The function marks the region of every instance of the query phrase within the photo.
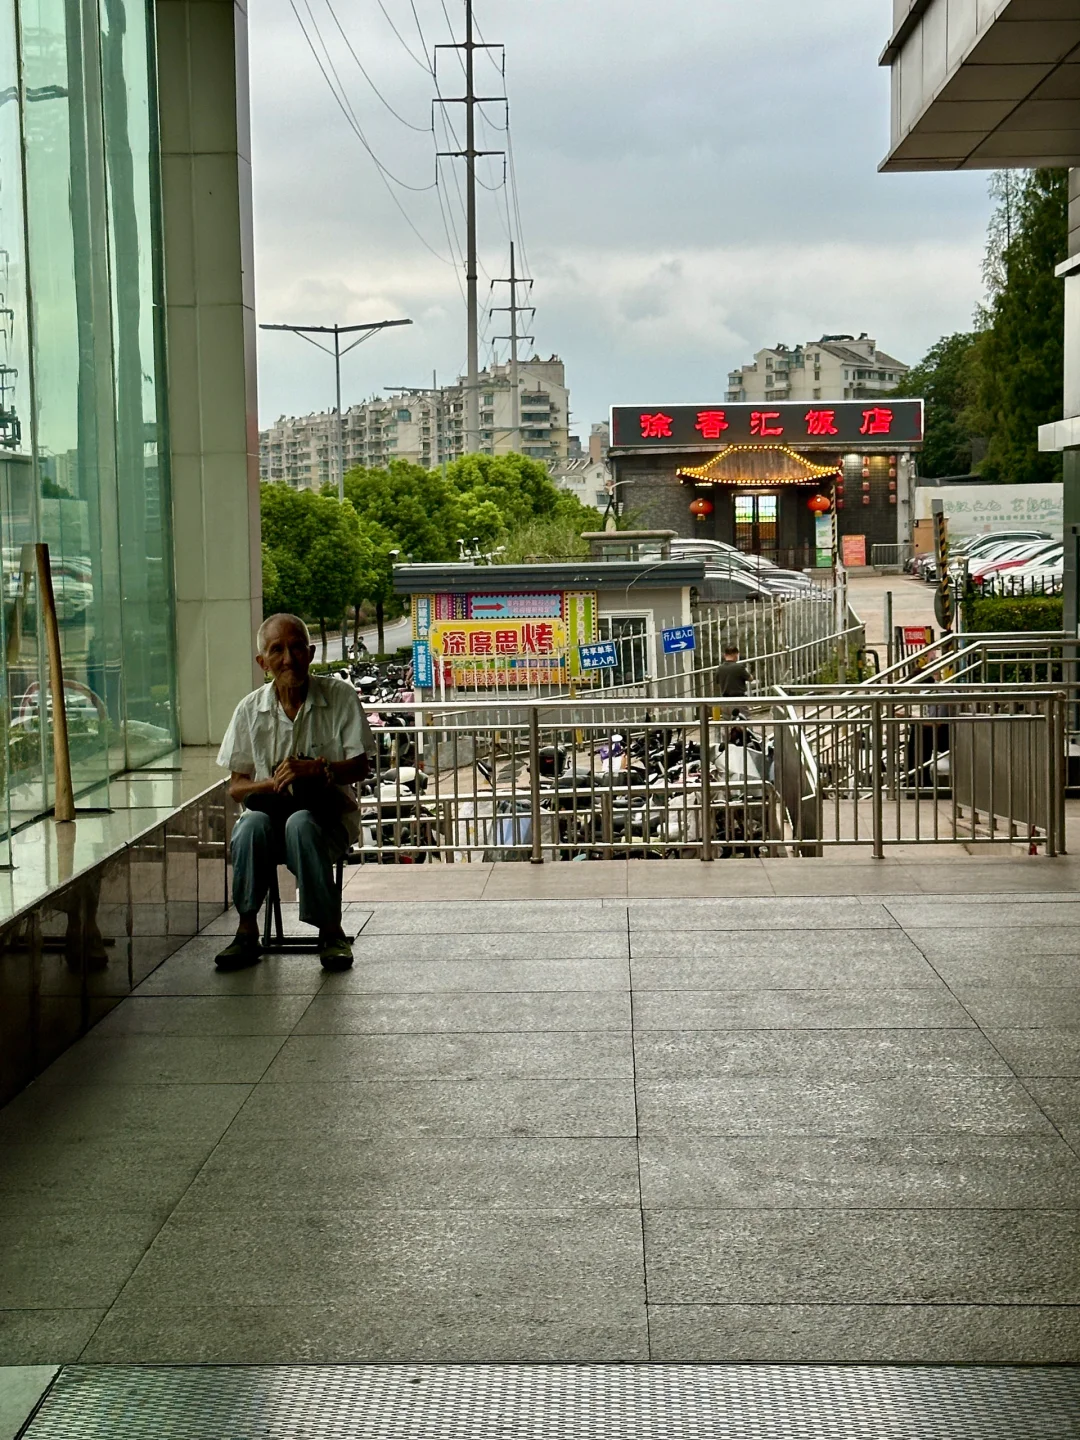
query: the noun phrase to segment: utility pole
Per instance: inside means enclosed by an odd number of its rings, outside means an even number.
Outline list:
[[[335,403],[336,425],[335,463],[336,479],[339,501],[344,501],[344,458],[341,401],[341,358],[377,332],[388,328],[412,324],[411,319],[397,319],[350,326],[304,326],[285,324],[259,324],[261,329],[293,332],[304,338],[324,352],[333,356],[335,364]],[[340,343],[340,335],[361,332],[356,339],[342,349]],[[333,335],[333,348],[311,337],[315,334]]]
[[[508,278],[493,281],[492,284],[509,284],[510,305],[491,307],[492,313],[505,310],[509,312],[510,336],[496,336],[495,340],[507,339],[510,344],[509,364],[511,395],[511,421],[512,449],[521,452],[521,405],[520,400],[518,342],[522,338],[534,341],[534,336],[518,336],[517,318],[520,313],[535,314],[535,306],[519,306],[517,302],[517,285],[522,282],[531,288],[533,281],[529,278],[516,276],[515,243],[510,241],[510,273]]]
[[[432,415],[435,428],[434,438],[435,446],[434,460],[436,469],[440,464],[440,457],[443,447],[440,443],[438,427],[441,413],[440,404],[440,395],[437,382],[437,371],[433,370],[432,387],[391,386],[387,385],[383,387],[388,393],[415,396],[430,396],[432,401]],[[445,454],[441,454],[442,469],[445,475],[446,465]]]
[[[463,158],[466,162],[466,249],[467,371],[465,390],[465,453],[476,453],[480,447],[479,404],[479,358],[477,274],[478,269],[476,203],[476,159],[486,155],[505,156],[505,151],[477,151],[475,141],[475,111],[478,104],[506,102],[506,96],[478,96],[475,91],[474,59],[476,49],[499,48],[474,42],[473,0],[465,0],[465,38],[463,42],[436,46],[435,50],[444,49],[464,50],[465,96],[440,100],[441,104],[464,104],[466,113],[465,148],[460,151],[437,152],[438,157]]]

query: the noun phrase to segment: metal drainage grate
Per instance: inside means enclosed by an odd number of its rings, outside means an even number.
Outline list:
[[[422,1365],[193,1367],[66,1366],[24,1434],[27,1440],[437,1440],[706,1440],[986,1440],[1057,1440],[1080,1436],[1080,1369],[999,1367],[898,1368],[746,1364],[727,1366]]]

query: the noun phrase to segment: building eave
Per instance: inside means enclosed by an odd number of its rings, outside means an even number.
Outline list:
[[[645,580],[644,588],[683,588],[700,584],[705,577],[704,560],[680,560],[653,562],[595,561],[488,566],[473,566],[458,564],[412,564],[395,566],[393,570],[394,591],[398,594],[448,593],[455,594],[625,590]]]

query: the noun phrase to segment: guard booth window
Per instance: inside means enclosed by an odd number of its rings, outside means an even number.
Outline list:
[[[599,671],[607,687],[644,683],[649,677],[648,621],[645,615],[623,615],[619,616],[601,616],[598,620],[598,640],[603,641],[616,641],[619,660],[616,668]]]

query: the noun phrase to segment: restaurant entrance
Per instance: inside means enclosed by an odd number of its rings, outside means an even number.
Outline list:
[[[734,498],[735,525],[734,529],[736,546],[741,552],[760,555],[774,561],[777,557],[778,543],[778,495],[774,493],[753,493],[735,493]]]

